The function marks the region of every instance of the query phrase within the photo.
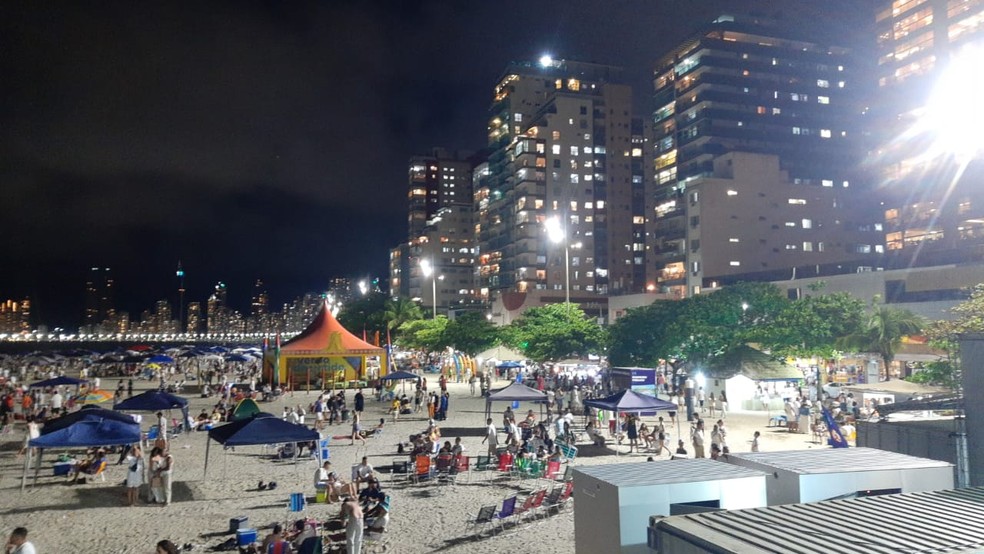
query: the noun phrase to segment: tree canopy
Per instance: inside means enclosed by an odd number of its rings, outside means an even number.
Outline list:
[[[592,352],[598,352],[604,345],[604,332],[594,319],[589,319],[577,304],[563,303],[531,308],[514,322],[501,330],[505,343],[518,349],[531,359],[538,361],[554,360],[585,355]]]

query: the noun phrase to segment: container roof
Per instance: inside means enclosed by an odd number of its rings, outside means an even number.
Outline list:
[[[763,472],[712,460],[706,459],[690,459],[664,460],[652,462],[596,465],[577,467],[574,471],[575,479],[579,472],[616,486],[625,487],[697,482],[765,476]]]
[[[912,493],[716,512],[668,517],[659,521],[658,528],[670,534],[699,542],[708,552],[721,552],[806,554],[848,551],[869,554],[980,552],[984,545],[984,488],[965,489]]]
[[[871,448],[859,447],[857,448],[828,448],[820,449],[730,454],[731,457],[745,460],[800,474],[819,474],[849,472],[946,467],[952,467],[951,463]]]

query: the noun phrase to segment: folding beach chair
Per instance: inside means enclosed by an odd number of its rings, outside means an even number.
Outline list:
[[[503,501],[502,508],[495,515],[493,519],[493,524],[498,523],[501,529],[504,531],[504,522],[513,517],[516,508],[517,496],[512,496]],[[493,535],[494,533],[494,526],[493,528]]]
[[[466,523],[466,532],[477,527],[479,530],[479,536],[484,532],[485,528],[491,525],[496,514],[496,505],[495,505],[481,507],[477,514],[468,513],[469,519]]]
[[[432,467],[431,458],[427,455],[418,455],[415,459],[415,466],[412,475],[412,479],[414,483],[418,483],[422,479],[430,479],[432,476]]]

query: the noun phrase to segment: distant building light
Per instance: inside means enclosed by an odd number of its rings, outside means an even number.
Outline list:
[[[539,58],[539,62],[542,67],[546,67],[553,66],[554,62],[553,58],[549,55],[544,55]]]

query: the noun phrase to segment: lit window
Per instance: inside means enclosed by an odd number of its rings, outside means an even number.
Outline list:
[[[806,205],[806,200],[804,199],[789,198],[788,200],[788,204],[793,205]]]
[[[570,155],[575,156],[579,155],[579,147],[575,146],[571,146],[570,149]]]
[[[737,196],[738,192],[737,191],[732,189],[728,189],[727,192],[727,196]]]
[[[740,239],[736,237],[732,237],[728,239],[730,243],[739,243],[740,241]]]
[[[593,209],[593,202],[585,202],[584,204],[584,208],[587,209]]]
[[[515,113],[514,116],[514,121],[517,122],[522,122],[523,113]]]
[[[551,152],[555,155],[560,155],[561,151],[561,146],[556,144],[552,145]]]
[[[801,133],[801,128],[799,127],[792,127],[792,133],[795,135],[800,135]]]
[[[820,132],[820,136],[823,138],[831,138],[831,131],[828,129],[821,129]]]
[[[822,186],[827,187],[832,187],[833,185],[833,181],[828,179],[823,179],[821,182]]]
[[[846,83],[844,82],[846,81],[839,81],[838,83],[838,87],[840,88],[844,88]]]
[[[605,205],[605,202],[603,201],[597,201],[596,205],[597,209],[601,210],[604,209]]]
[[[812,220],[810,219],[802,219],[802,228],[807,229],[811,229],[812,227]]]
[[[820,88],[829,88],[830,84],[828,80],[821,79],[817,79],[817,86]]]
[[[829,97],[825,96],[818,96],[817,99],[818,103],[823,104],[829,104],[830,102]]]
[[[804,242],[803,243],[803,251],[806,252],[812,252],[813,250],[813,246],[812,242],[806,241]]]
[[[586,146],[582,149],[584,154],[592,154],[592,147],[588,146]]]
[[[552,140],[556,141],[560,140],[561,136],[561,135],[560,131],[552,131]]]
[[[844,188],[848,188],[849,186],[849,181],[845,181],[847,180],[843,181],[842,185]]]
[[[785,221],[785,227],[795,228],[796,227],[796,223],[791,221],[787,221],[786,223]]]
[[[732,260],[733,261],[729,261],[729,265],[733,267],[738,267],[741,265],[740,261]]]

